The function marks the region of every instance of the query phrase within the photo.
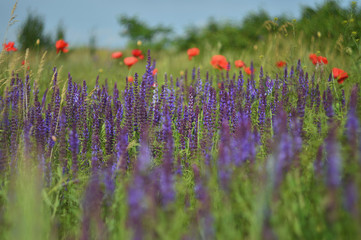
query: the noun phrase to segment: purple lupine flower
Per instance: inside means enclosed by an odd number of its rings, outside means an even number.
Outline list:
[[[44,120],[41,113],[41,106],[39,102],[37,101],[35,101],[35,135],[37,142],[37,147],[39,155],[44,153],[45,145],[45,137]]]
[[[317,83],[315,91],[315,110],[316,116],[319,112],[319,110],[321,102],[321,98],[319,89],[319,85]],[[321,131],[321,123],[319,117],[316,117],[314,121],[315,125],[316,124],[318,131],[319,134]]]
[[[60,116],[59,127],[59,159],[60,163],[63,167],[63,173],[67,173],[68,169],[67,154],[67,137],[66,139],[67,129],[66,118],[65,111],[62,111]]]
[[[69,149],[72,155],[72,170],[74,175],[75,175],[78,169],[78,161],[77,157],[79,152],[79,140],[76,128],[76,124],[74,121],[72,128],[69,133]]]
[[[117,87],[117,85],[115,82],[113,93],[113,101],[115,116],[115,122],[116,132],[116,136],[118,136],[121,130],[121,124],[123,117],[123,107],[119,99],[119,91]]]
[[[334,189],[338,187],[341,183],[341,163],[342,165],[339,147],[339,145],[336,138],[336,133],[337,128],[334,126],[330,128],[327,138],[325,140],[326,148],[325,146],[326,152],[326,164],[327,170],[326,179],[327,185],[330,189]]]
[[[299,79],[300,83],[297,89],[297,97],[298,95],[297,104],[297,111],[299,119],[299,124],[297,131],[299,136],[300,135],[302,137],[304,135],[303,128],[304,117],[306,104],[306,90],[305,85],[304,87],[302,83],[303,71],[302,72],[301,70]]]
[[[352,151],[352,157],[354,160],[357,156],[357,147],[358,143],[356,142],[361,142],[359,139],[360,139],[360,124],[358,119],[356,109],[357,111],[358,91],[358,86],[356,85],[352,88],[351,92],[350,101],[350,108],[347,115],[346,130],[346,134],[350,147]]]
[[[208,129],[214,130],[216,126],[217,108],[217,96],[216,91],[212,86],[210,90],[210,94],[209,103],[211,112],[210,124],[210,128]]]
[[[281,99],[283,108],[286,109],[288,109],[285,107],[288,107],[289,103],[288,88],[287,79],[286,76],[283,82],[282,89],[282,97]],[[287,72],[285,69],[285,74],[287,74]]]
[[[160,99],[155,105],[154,109],[153,120],[153,127],[155,127],[159,125],[160,121]]]
[[[251,163],[253,163],[255,158],[256,152],[255,146],[256,142],[255,136],[251,129],[252,129],[252,124],[250,119],[245,115],[238,112],[236,116],[237,120],[237,124],[236,124],[234,133],[234,137],[231,142],[232,155],[236,166],[240,166],[248,160]]]
[[[274,184],[275,188],[278,189],[282,182],[285,174],[289,168],[294,154],[293,152],[292,139],[287,130],[287,115],[282,109],[278,111],[278,115],[276,119],[277,133],[276,137],[278,140],[274,142],[279,142],[276,148],[276,155],[275,160],[276,160],[274,168],[274,177],[275,175]]]
[[[354,85],[351,91],[350,102],[350,108],[347,115],[347,119],[345,127],[345,132],[349,148],[348,155],[346,159],[346,164],[351,167],[359,165],[359,160],[360,152],[357,146],[361,143],[360,138],[360,125],[358,117],[356,112],[358,96],[358,85]],[[346,210],[351,213],[354,217],[358,217],[358,212],[359,210],[357,205],[358,201],[358,190],[356,185],[355,178],[351,173],[346,173],[344,183],[344,201]]]
[[[108,100],[107,103],[105,120],[106,138],[106,143],[105,148],[107,156],[108,155],[112,154],[113,150],[114,136],[114,121],[113,117],[111,104],[111,100]]]
[[[245,99],[246,100],[244,110],[247,117],[251,118],[251,92],[250,94],[252,86],[251,85],[250,79],[247,80],[247,85]]]
[[[290,82],[295,82],[293,81],[294,79],[294,66],[291,66],[291,67],[289,75]]]
[[[199,106],[197,106],[195,112],[194,116],[195,120],[194,121],[194,127],[191,133],[190,140],[190,145],[189,143],[190,150],[192,155],[196,153],[198,145],[198,120],[199,110]]]
[[[116,157],[116,169],[120,169],[122,172],[126,172],[128,166],[127,161],[127,151],[128,141],[127,130],[124,126],[123,128],[120,128],[117,133],[117,144],[115,149]]]
[[[264,126],[266,115],[266,113],[265,113],[267,105],[265,88],[263,79],[262,80],[261,76],[263,77],[263,72],[261,67],[260,75],[259,92],[258,90],[259,96],[259,105],[258,109],[259,119],[258,117],[259,122],[259,126],[261,135],[263,134]]]
[[[83,212],[82,227],[82,232],[80,238],[81,240],[94,239],[92,238],[99,239],[106,239],[106,226],[102,219],[102,201],[104,194],[100,187],[98,176],[94,174],[91,178],[86,189],[84,199],[82,205]],[[92,222],[95,223],[97,224],[92,224]]]
[[[323,100],[324,108],[327,118],[328,116],[329,121],[331,121],[334,115],[334,111],[332,106],[333,100],[331,89],[328,87],[326,91],[324,91],[323,96]]]
[[[174,104],[176,100],[174,88],[173,83],[173,79],[172,75],[170,76],[171,82],[169,92],[168,103],[170,111],[171,117],[172,119],[175,113],[175,106]]]
[[[189,126],[191,126],[194,121],[194,110],[196,98],[196,94],[195,89],[191,86],[189,86],[189,92],[188,105],[189,121]]]
[[[127,89],[126,98],[126,125],[128,130],[128,134],[130,138],[131,137],[133,132],[133,127],[132,129],[133,121],[133,108],[134,102],[133,87],[129,87],[129,89]]]
[[[134,83],[133,81],[134,89],[134,99],[133,114],[133,123],[134,131],[138,131],[138,129],[139,121],[138,123],[140,113],[139,102],[140,104],[140,99],[138,87],[138,75],[136,72],[134,75]]]
[[[201,228],[202,232],[202,237],[205,239],[213,239],[215,238],[214,221],[213,217],[211,214],[211,206],[210,197],[204,182],[201,178],[199,169],[198,168],[195,164],[192,165],[194,176],[194,182],[195,188],[194,186],[195,195],[196,199],[202,203],[200,208],[198,210],[197,215],[197,219]]]
[[[243,86],[244,82],[243,75],[242,71],[240,70],[237,83],[237,92],[238,92],[240,96],[242,96],[243,90]]]
[[[72,117],[72,113],[73,107],[72,109],[73,101],[72,103],[73,98],[72,93],[73,93],[73,89],[72,78],[69,72],[68,75],[68,86],[65,98],[66,98],[66,103],[65,110],[66,108],[65,112],[67,119],[67,123],[69,127],[72,125],[70,125],[72,121],[71,119]]]
[[[81,150],[83,158],[84,159],[86,155],[88,142],[89,140],[89,131],[87,121],[89,119],[87,119],[89,111],[88,109],[87,98],[88,94],[87,93],[87,86],[85,81],[83,81],[83,86],[81,94],[81,98],[80,103],[81,101],[80,108],[80,112],[79,110],[80,118],[80,126],[81,144],[82,150]]]
[[[218,162],[218,176],[221,188],[225,190],[229,190],[229,182],[231,177],[232,171],[232,158],[230,146],[230,140],[229,127],[228,123],[225,119],[222,123],[221,130],[220,138]]]
[[[129,211],[128,212],[128,222],[130,227],[133,231],[132,240],[142,240],[144,237],[143,217],[147,210],[147,205],[146,200],[147,202],[146,194],[144,188],[145,183],[143,177],[137,173],[134,177],[131,185],[129,185],[127,202]]]
[[[96,104],[94,104],[93,121],[93,128],[91,146],[92,152],[92,156],[91,163],[93,171],[94,171],[100,167],[100,163],[102,154],[102,149],[101,149],[99,136],[100,132],[100,128],[99,111],[97,108]]]
[[[19,99],[18,87],[14,86],[11,94],[13,95],[12,105],[10,125],[10,130],[11,128],[10,135],[10,144],[11,160],[10,165],[11,169],[14,169],[16,165],[16,159],[18,144],[17,140],[18,134],[17,134],[19,127],[19,123],[18,125],[19,120],[18,111],[19,113],[18,104],[18,97]]]
[[[140,172],[141,174],[145,174],[149,169],[152,162],[152,158],[150,149],[148,143],[148,131],[147,129],[140,134],[142,134],[140,145],[139,152],[136,164],[135,165],[136,172]]]

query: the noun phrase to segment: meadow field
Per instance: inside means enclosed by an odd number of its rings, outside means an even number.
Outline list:
[[[352,40],[329,39],[320,33],[310,40],[295,28],[296,20],[280,24],[276,19],[270,19],[262,26],[271,31],[263,38],[242,50],[222,49],[222,43],[187,46],[189,50],[153,49],[140,42],[133,47],[114,51],[107,49],[72,48],[72,44],[58,40],[51,50],[45,50],[35,43],[33,48],[22,51],[16,49],[17,43],[5,42],[0,55],[0,239],[225,239],[360,239],[361,233],[361,175],[360,77],[361,71],[359,34],[349,30],[341,38]]]

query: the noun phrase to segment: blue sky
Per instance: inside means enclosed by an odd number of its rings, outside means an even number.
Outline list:
[[[122,47],[126,41],[125,37],[120,36],[121,28],[117,20],[121,14],[126,14],[130,16],[137,15],[141,20],[145,21],[151,26],[159,24],[172,27],[176,34],[182,34],[187,26],[194,25],[204,25],[211,16],[218,20],[224,20],[229,19],[240,22],[249,12],[256,12],[262,9],[267,11],[272,17],[279,16],[284,13],[291,17],[299,18],[302,6],[315,6],[324,2],[324,0],[250,0],[246,1],[242,0],[165,0],[62,0],[19,0],[16,12],[18,22],[9,29],[7,37],[8,41],[15,41],[18,33],[19,26],[25,21],[26,17],[29,12],[35,13],[41,16],[45,21],[45,32],[54,35],[60,21],[66,30],[66,40],[71,45],[84,45],[88,44],[90,35],[95,34],[98,47],[117,48]],[[0,39],[3,41],[11,11],[16,0],[0,0]],[[341,6],[349,6],[351,0],[340,1]]]

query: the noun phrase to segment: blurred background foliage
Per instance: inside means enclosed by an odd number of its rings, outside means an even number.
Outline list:
[[[241,59],[249,65],[252,60],[257,71],[262,67],[269,73],[279,73],[279,69],[275,66],[275,62],[281,60],[285,61],[289,64],[294,64],[300,59],[304,67],[314,67],[308,58],[310,52],[327,57],[330,63],[325,70],[330,71],[332,67],[339,67],[350,71],[350,77],[361,74],[361,57],[359,40],[361,29],[361,8],[354,2],[348,7],[341,7],[338,2],[331,0],[312,8],[304,5],[299,20],[286,15],[275,17],[270,15],[265,11],[252,12],[241,21],[227,20],[221,21],[211,18],[203,26],[189,26],[183,35],[177,35],[171,27],[163,25],[153,25],[142,20],[142,16],[132,16],[122,15],[118,17],[120,38],[127,38],[127,45],[117,50],[121,50],[124,57],[131,55],[131,49],[139,48],[145,56],[148,49],[152,50],[152,58],[157,60],[158,75],[163,77],[165,72],[176,75],[185,70],[196,66],[212,72],[214,70],[209,63],[210,58],[216,54],[224,54],[233,66],[234,60]],[[106,49],[98,47],[95,32],[89,32],[89,43],[85,46],[75,46],[69,42],[70,53],[56,55],[55,46],[55,41],[61,38],[66,39],[66,26],[60,23],[53,33],[45,33],[44,28],[44,19],[32,12],[21,26],[18,42],[16,46],[23,50],[29,48],[29,52],[27,62],[30,66],[30,71],[40,79],[48,80],[54,66],[62,66],[64,79],[69,71],[77,81],[93,79],[98,75],[112,84],[117,81],[135,73],[143,71],[146,60],[139,61],[137,65],[128,70],[121,59],[111,59],[110,54],[113,49]],[[18,52],[18,57],[9,60],[9,67],[0,77],[4,79],[16,71],[24,58],[24,52]],[[197,47],[201,50],[199,56],[192,61],[188,61],[186,50],[192,47]],[[47,50],[46,62],[42,60],[42,50]],[[38,66],[41,61],[44,65],[43,69]],[[239,71],[232,68],[231,71]]]
[[[178,51],[183,51],[193,46],[197,46],[201,48],[204,46],[219,47],[220,52],[231,50],[242,50],[248,48],[267,38],[269,34],[283,34],[285,38],[291,35],[295,38],[302,38],[303,44],[311,45],[315,40],[315,38],[319,38],[326,42],[331,43],[339,50],[349,52],[356,49],[355,41],[358,41],[361,30],[361,22],[356,20],[361,18],[361,9],[355,3],[343,9],[337,1],[331,0],[318,5],[314,8],[305,6],[302,9],[301,19],[293,19],[286,15],[275,18],[271,17],[266,11],[260,11],[251,13],[240,22],[230,20],[220,21],[213,18],[208,19],[207,23],[202,26],[189,26],[182,35],[175,35],[171,27],[162,25],[152,26],[141,20],[141,16],[133,16],[121,15],[118,20],[121,30],[120,36],[129,39],[127,47],[135,47],[138,40],[142,41],[145,46],[156,50],[165,49],[174,49]],[[40,39],[41,46],[47,48],[53,45],[57,39],[64,38],[65,34],[65,28],[61,23],[56,30],[54,39],[51,38],[49,34],[44,33],[44,20],[32,12],[21,27],[18,41],[22,50],[33,47],[37,39]],[[95,41],[94,36],[90,36],[90,44]],[[272,20],[274,23],[267,25],[267,20]]]

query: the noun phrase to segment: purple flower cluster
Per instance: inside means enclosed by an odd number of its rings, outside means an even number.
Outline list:
[[[283,77],[272,78],[260,68],[259,82],[252,73],[246,80],[241,71],[238,76],[219,75],[214,79],[207,73],[203,79],[200,70],[193,69],[190,77],[185,75],[175,79],[175,86],[172,76],[165,75],[163,85],[157,86],[158,79],[151,73],[155,67],[148,52],[147,67],[141,78],[136,72],[133,83],[127,81],[124,90],[118,82],[110,92],[107,83],[101,85],[98,78],[94,88],[90,92],[86,82],[76,83],[69,74],[63,95],[57,79],[57,69],[53,68],[53,85],[41,95],[38,88],[31,90],[31,80],[29,76],[24,81],[17,76],[12,76],[10,85],[5,88],[0,99],[0,171],[17,170],[20,142],[24,144],[23,152],[27,159],[35,159],[34,163],[42,169],[49,184],[58,166],[64,176],[77,182],[79,176],[90,172],[92,177],[85,194],[83,226],[83,236],[87,237],[89,233],[89,222],[96,218],[102,232],[104,223],[100,220],[101,198],[111,199],[115,186],[125,178],[129,183],[126,189],[128,210],[127,224],[133,232],[133,239],[143,239],[149,237],[146,232],[147,222],[155,213],[154,209],[168,209],[178,200],[177,183],[178,179],[192,175],[195,199],[200,206],[197,210],[197,221],[202,230],[201,235],[206,239],[214,238],[214,219],[211,213],[211,194],[204,180],[215,171],[219,188],[225,193],[232,191],[234,179],[242,168],[249,167],[253,172],[272,155],[271,170],[273,189],[279,190],[289,172],[301,165],[301,152],[308,139],[315,138],[313,128],[321,135],[321,125],[328,132],[318,138],[325,140],[314,157],[315,177],[325,177],[327,189],[336,189],[345,183],[345,200],[348,210],[355,211],[357,198],[356,181],[350,174],[343,180],[342,161],[337,129],[340,125],[338,114],[342,114],[347,108],[344,89],[336,92],[326,84],[315,84],[314,74],[309,82],[309,76],[298,63],[297,70],[285,68]],[[350,152],[350,164],[360,163],[360,126],[357,111],[357,99],[358,87],[353,87],[345,130],[346,140],[352,148]],[[334,96],[342,95],[339,103]],[[342,106],[339,112],[338,104]]]

